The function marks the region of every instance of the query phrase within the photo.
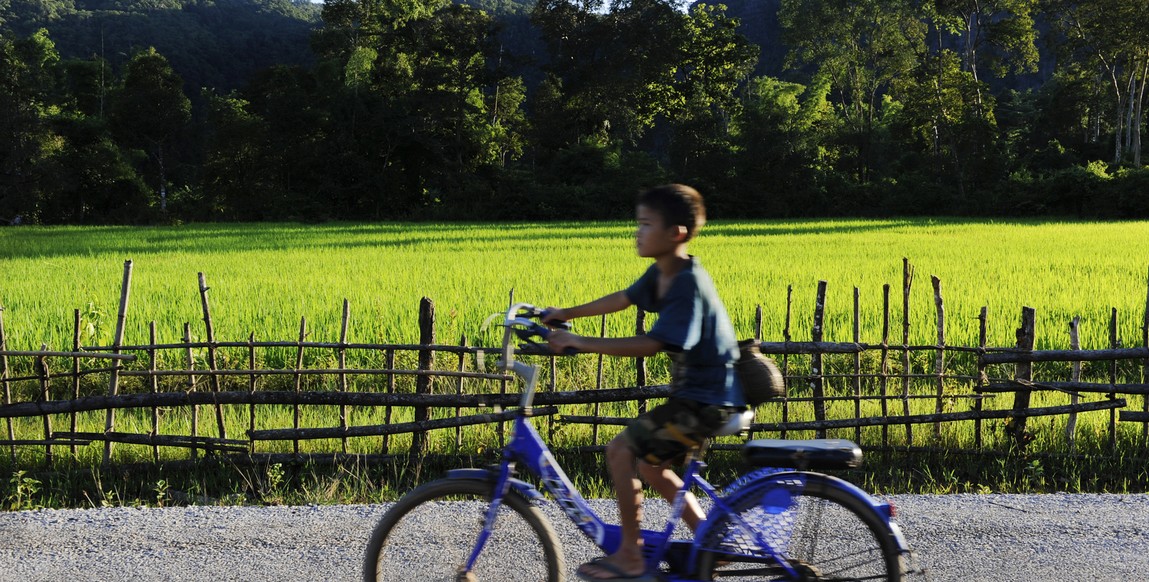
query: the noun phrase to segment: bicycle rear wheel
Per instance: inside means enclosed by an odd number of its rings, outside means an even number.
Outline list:
[[[820,474],[790,473],[794,478],[772,479],[763,486],[741,495],[732,511],[746,524],[787,557],[799,573],[799,581],[850,581],[867,580],[900,582],[905,571],[905,559],[894,534],[875,509],[843,489],[830,478]],[[706,550],[699,555],[698,570],[703,580],[792,580],[756,543],[747,529],[728,516],[719,517],[701,542]]]
[[[459,573],[475,546],[484,522],[494,483],[472,480],[444,479],[426,484],[407,494],[386,513],[372,532],[364,561],[363,575],[365,581],[532,581],[561,581],[563,573],[563,554],[555,533],[541,512],[513,490],[503,498],[493,531],[471,573]]]

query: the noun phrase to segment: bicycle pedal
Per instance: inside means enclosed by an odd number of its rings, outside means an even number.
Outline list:
[[[684,574],[687,572],[690,554],[693,544],[690,540],[679,540],[677,541],[671,541],[669,546],[663,559],[668,565],[669,573]],[[659,572],[660,579],[664,579],[665,575]]]

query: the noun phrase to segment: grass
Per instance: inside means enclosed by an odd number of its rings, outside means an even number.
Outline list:
[[[0,510],[26,510],[46,508],[126,506],[157,507],[184,505],[283,505],[374,503],[395,500],[416,484],[442,475],[448,469],[463,466],[484,466],[494,459],[489,455],[446,456],[428,461],[419,473],[403,459],[381,464],[360,464],[353,460],[334,463],[247,464],[210,460],[195,463],[137,464],[106,467],[73,464],[47,469],[12,469],[0,464],[5,479],[0,479]],[[869,451],[863,468],[834,473],[877,495],[904,493],[1133,493],[1149,490],[1149,470],[1144,456],[1106,454],[1104,447],[1077,455],[996,453],[975,456],[938,450],[926,452]],[[601,457],[567,452],[557,457],[584,496],[591,498],[612,497]],[[729,483],[748,470],[734,452],[714,451],[707,456],[706,478],[717,485]]]
[[[125,343],[147,343],[149,322],[155,321],[160,343],[179,341],[188,322],[194,339],[205,339],[196,273],[206,275],[217,340],[294,340],[305,316],[309,341],[338,341],[343,298],[352,304],[349,342],[416,342],[419,298],[435,300],[438,342],[495,345],[498,337],[481,331],[482,320],[505,305],[512,289],[517,299],[559,305],[586,301],[628,285],[648,264],[633,253],[630,223],[498,224],[193,225],[174,227],[21,228],[0,230],[0,297],[8,349],[71,349],[73,309],[81,309],[84,345],[109,345],[115,325],[123,260],[134,261]],[[1067,322],[1080,315],[1083,348],[1108,348],[1111,309],[1118,310],[1118,336],[1124,346],[1142,345],[1149,223],[991,222],[936,219],[711,223],[691,248],[713,275],[741,338],[753,334],[756,307],[763,308],[763,340],[780,341],[786,324],[786,288],[794,287],[790,329],[794,340],[809,339],[817,281],[828,281],[826,341],[852,341],[852,287],[859,288],[861,341],[881,342],[882,285],[890,285],[892,341],[900,343],[902,256],[916,266],[909,311],[911,344],[936,342],[936,312],[929,274],[940,276],[946,306],[947,345],[976,345],[980,307],[989,307],[989,345],[1011,346],[1022,304],[1038,308],[1038,348],[1068,348]],[[44,447],[20,447],[20,462],[9,467],[0,454],[1,499],[6,507],[191,502],[236,503],[334,502],[391,498],[413,481],[408,467],[181,464],[187,452],[162,448],[166,465],[151,464],[151,447],[116,445],[116,469],[99,469],[103,447],[91,444],[72,456],[57,446],[58,461],[50,471],[33,470]],[[1070,453],[1063,438],[1065,418],[1030,419],[1031,454],[1011,453],[999,422],[985,425],[987,457],[875,451],[867,470],[851,477],[878,491],[1146,490],[1149,484],[1140,455],[1143,443],[1139,425],[1120,424],[1114,449],[1108,443],[1107,413],[1081,414],[1078,448]],[[432,449],[453,459],[487,460],[497,443],[493,425],[467,429],[457,450],[452,429],[432,433]],[[948,423],[936,437],[932,425],[914,426],[914,444],[970,448],[974,440],[973,422]],[[556,390],[584,389],[596,375],[595,359],[581,356],[559,360]],[[597,458],[572,454],[563,458],[591,492],[608,492]],[[553,429],[553,445],[566,448],[590,442],[590,427],[559,423]],[[192,422],[189,409],[161,410],[161,434],[189,434]],[[151,410],[117,411],[116,431],[148,433]],[[292,407],[260,406],[257,429],[292,426]],[[333,407],[302,407],[302,427],[329,427],[339,423]],[[633,372],[625,361],[607,359],[605,387],[629,385]],[[249,426],[247,406],[224,407],[228,435],[241,435]],[[294,348],[261,351],[259,366],[293,367]],[[633,334],[632,312],[606,318],[607,335]],[[335,367],[333,349],[306,352],[305,367]],[[716,451],[711,469],[721,476],[738,471],[737,459]],[[352,409],[351,425],[383,423],[379,409]],[[39,438],[42,419],[16,420],[17,438]],[[964,410],[968,402],[949,395],[968,392],[968,385],[947,386],[944,410]],[[221,350],[222,367],[246,367],[246,349]],[[103,411],[80,414],[80,431],[103,431]],[[216,435],[214,410],[201,406],[198,434]],[[851,373],[852,356],[827,357],[827,373]],[[1039,364],[1035,377],[1068,379],[1065,365]],[[379,437],[349,440],[350,452],[379,452]],[[313,452],[340,452],[342,441],[331,439],[305,444]],[[1068,395],[1035,394],[1035,407],[1068,403]],[[1118,378],[1141,381],[1139,362],[1122,363]],[[853,394],[847,379],[828,380],[827,395]],[[1109,368],[1098,365],[1085,367],[1086,380],[1107,381]],[[352,354],[351,365],[380,365],[378,353]],[[830,417],[853,416],[852,401],[831,404]],[[291,442],[259,443],[259,452],[290,452]],[[665,363],[651,360],[651,383],[666,381]],[[34,399],[39,386],[17,384],[17,401]],[[913,414],[934,413],[935,400],[913,400]],[[634,404],[602,407],[606,415],[634,415]],[[302,389],[333,390],[333,379],[311,379]],[[913,371],[931,371],[933,360],[925,353],[912,363]],[[901,426],[889,429],[892,445],[909,445]],[[951,353],[947,368],[969,370],[969,360]],[[758,421],[780,421],[780,407],[767,406]],[[862,443],[879,443],[881,428],[863,429]],[[791,373],[801,375],[809,366],[808,359],[792,358]],[[260,390],[288,387],[283,379],[263,379]],[[793,404],[791,419],[809,417],[808,405]],[[1007,408],[1013,403],[1004,396],[986,402],[988,408]],[[411,410],[396,408],[391,422],[410,421]],[[577,331],[598,334],[597,321],[582,321]],[[565,408],[563,414],[592,414],[591,405]],[[83,394],[101,394],[107,385],[84,384]],[[863,416],[881,414],[877,402],[865,402]],[[402,451],[410,437],[393,436],[390,447]],[[167,365],[182,367],[184,354],[169,353]],[[180,390],[182,379],[166,379],[162,390]],[[371,381],[359,380],[351,390],[378,390]],[[877,369],[876,355],[866,354],[862,369]],[[68,385],[55,383],[54,399],[70,393]],[[52,418],[56,431],[70,424],[69,416]],[[809,395],[799,381],[791,384],[792,396]],[[863,392],[878,393],[877,380],[866,380]],[[197,367],[205,367],[206,352],[196,350]],[[928,379],[912,391],[932,394]],[[30,366],[29,359],[12,359],[12,367]],[[853,428],[830,434],[854,439]],[[600,444],[618,429],[602,428]],[[125,391],[148,389],[125,380]],[[233,379],[233,389],[245,389],[246,379]],[[891,410],[901,414],[901,401],[891,401]],[[892,356],[893,373],[900,369],[900,358]],[[467,390],[491,389],[475,382]],[[891,381],[890,394],[904,389]]]
[[[108,345],[114,331],[124,259],[135,261],[125,341],[146,343],[148,322],[155,321],[160,342],[177,341],[188,321],[196,338],[204,337],[196,273],[206,273],[217,339],[292,339],[298,335],[300,317],[307,317],[311,340],[337,341],[343,298],[352,304],[351,341],[416,341],[418,302],[424,295],[436,302],[440,337],[452,343],[462,334],[475,338],[485,317],[505,305],[512,289],[518,299],[544,304],[582,302],[629,285],[649,263],[634,255],[629,222],[536,224],[455,224],[195,225],[176,227],[37,227],[0,230],[0,261],[6,274],[0,288],[9,347],[16,349],[71,346],[73,308],[85,313],[85,343]],[[910,308],[912,342],[931,342],[936,338],[935,309],[929,275],[940,276],[946,303],[948,344],[976,345],[979,308],[990,308],[990,345],[1011,345],[1022,305],[1038,308],[1039,346],[1066,345],[1065,325],[1080,314],[1083,347],[1107,347],[1110,308],[1118,308],[1120,338],[1138,344],[1145,306],[1149,222],[1095,223],[1022,221],[998,222],[920,219],[770,222],[718,222],[707,226],[691,248],[712,274],[741,335],[752,333],[756,306],[762,305],[765,339],[780,339],[785,324],[786,286],[793,286],[792,332],[795,339],[809,338],[817,282],[828,281],[827,341],[852,340],[852,287],[860,288],[862,341],[880,341],[882,285],[891,284],[892,324],[900,332],[902,257],[908,257],[916,270]],[[629,333],[632,316],[608,318],[608,334]],[[598,322],[579,322],[584,333]]]

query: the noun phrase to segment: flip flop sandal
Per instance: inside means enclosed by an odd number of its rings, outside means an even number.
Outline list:
[[[598,557],[584,564],[583,566],[589,565],[607,571],[615,576],[607,578],[595,577],[582,571],[582,565],[576,573],[578,578],[587,582],[657,582],[657,578],[650,574],[644,573],[637,575],[628,575],[612,563],[605,561],[605,557]]]

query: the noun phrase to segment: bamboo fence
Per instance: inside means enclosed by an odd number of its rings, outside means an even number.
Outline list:
[[[452,431],[455,452],[465,447],[463,428],[494,424],[492,448],[506,443],[505,424],[513,417],[518,395],[511,378],[494,370],[485,357],[499,346],[469,346],[466,336],[451,344],[437,341],[434,303],[424,298],[419,305],[420,342],[416,344],[349,343],[350,306],[345,300],[338,343],[308,341],[307,320],[301,317],[298,339],[287,341],[220,341],[215,338],[206,279],[199,275],[205,341],[193,341],[190,324],[184,325],[182,342],[157,344],[154,321],[149,327],[149,343],[124,344],[124,324],[130,293],[132,263],[125,265],[115,336],[111,346],[80,346],[81,313],[74,311],[75,336],[69,350],[8,350],[0,306],[0,415],[6,427],[0,446],[8,449],[12,464],[55,463],[65,450],[74,459],[81,447],[102,442],[104,463],[113,462],[114,445],[148,448],[155,463],[176,458],[160,449],[183,449],[187,458],[209,455],[302,460],[353,455],[368,459],[428,455],[435,431]],[[746,438],[851,437],[866,449],[952,449],[945,427],[963,423],[973,434],[973,453],[1026,447],[1033,436],[1029,422],[1040,417],[1063,419],[1068,450],[1076,448],[1078,415],[1107,412],[1107,444],[1115,446],[1123,425],[1132,425],[1142,441],[1149,445],[1149,293],[1138,347],[1124,347],[1117,335],[1118,312],[1112,311],[1108,349],[1080,350],[1076,319],[1070,323],[1070,350],[1035,350],[1035,310],[1023,307],[1015,346],[986,346],[987,308],[981,308],[979,346],[957,346],[947,343],[941,280],[932,277],[938,339],[931,345],[910,345],[910,317],[903,316],[901,342],[891,342],[890,285],[883,286],[882,340],[878,345],[860,342],[859,289],[853,292],[853,337],[851,342],[823,342],[827,284],[819,283],[809,341],[794,340],[791,329],[792,289],[787,289],[787,313],[781,341],[763,341],[761,309],[754,330],[762,352],[776,357],[790,386],[787,396],[764,406],[772,419],[755,422]],[[557,426],[589,425],[584,442],[556,447],[599,452],[610,434],[634,415],[604,416],[604,404],[622,403],[644,411],[649,400],[668,396],[666,384],[650,383],[646,361],[635,360],[633,386],[605,386],[603,357],[588,354],[596,374],[579,390],[556,390],[558,356],[523,354],[551,368],[551,375],[535,398],[545,437],[554,440]],[[117,411],[150,410],[147,430],[127,430]],[[337,408],[337,423],[313,427],[309,410]],[[103,414],[104,431],[79,431],[79,415]],[[913,279],[913,266],[904,261],[902,314],[907,314]],[[266,367],[269,351],[292,354],[291,366]],[[339,443],[336,451],[306,446],[316,439]],[[1054,393],[1053,403],[1033,404],[1034,393]],[[645,332],[645,313],[636,314],[635,333]],[[738,437],[715,444],[717,448],[737,448]],[[184,431],[178,433],[173,418],[189,418]],[[377,367],[351,367],[347,362],[380,362]],[[291,422],[271,423],[289,409]],[[238,425],[248,427],[241,435],[227,433]],[[605,335],[606,319],[599,320],[599,335]]]

